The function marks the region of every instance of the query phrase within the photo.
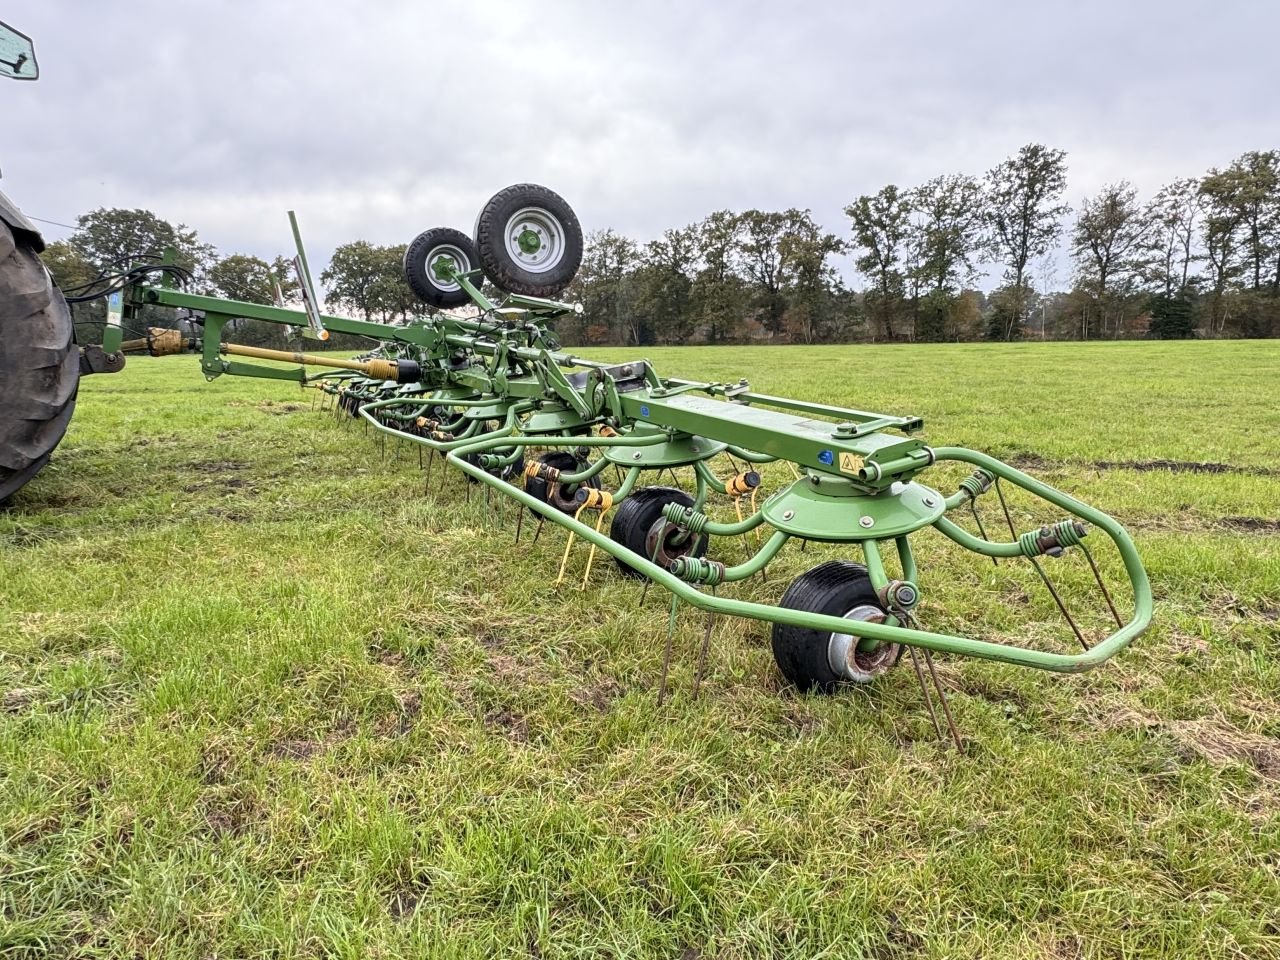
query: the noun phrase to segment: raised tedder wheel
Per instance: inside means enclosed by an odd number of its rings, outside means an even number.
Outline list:
[[[502,290],[527,296],[552,297],[563,291],[572,281],[581,263],[584,248],[583,233],[576,214],[562,197],[546,187],[525,183],[507,187],[496,194],[484,205],[476,221],[474,240],[481,267],[489,280]]]
[[[860,646],[858,637],[775,623],[772,628],[772,644],[775,660],[784,676],[801,690],[833,691],[840,683],[869,683],[896,664],[903,650],[899,644],[883,643],[873,647]],[[880,603],[865,566],[847,561],[833,560],[807,570],[790,584],[780,603],[780,607],[881,624],[888,616]]]
[[[463,232],[450,228],[436,227],[419,234],[407,247],[404,259],[404,269],[407,283],[417,296],[430,305],[439,308],[457,307],[472,302],[469,295],[448,272],[466,273],[479,268],[479,260],[473,242]]]

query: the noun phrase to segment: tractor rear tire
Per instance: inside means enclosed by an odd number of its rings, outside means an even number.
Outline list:
[[[0,220],[0,505],[5,502],[40,471],[66,432],[75,405],[80,369],[70,309],[28,240],[15,236],[9,226]]]

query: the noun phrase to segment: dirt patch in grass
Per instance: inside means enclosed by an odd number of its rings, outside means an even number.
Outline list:
[[[1166,728],[1176,739],[1180,747],[1180,755],[1185,759],[1201,758],[1218,768],[1230,762],[1241,762],[1252,766],[1262,778],[1280,782],[1280,740],[1238,730],[1223,721],[1211,718],[1195,720],[1174,722]]]
[[[1222,518],[1217,522],[1229,528],[1250,532],[1275,534],[1280,532],[1280,519],[1250,517],[1244,516],[1227,516]]]
[[[1120,703],[1096,720],[1096,725],[1109,730],[1140,728],[1166,735],[1173,741],[1175,754],[1183,763],[1202,759],[1215,768],[1222,768],[1233,762],[1250,766],[1262,779],[1280,783],[1280,740],[1237,728],[1221,717],[1203,717],[1194,719],[1165,722],[1152,714]]]
[[[432,885],[430,877],[423,876],[413,878],[392,892],[387,899],[387,912],[392,919],[398,921],[405,920],[411,917],[420,903],[427,895]]]
[[[308,409],[304,404],[292,402],[264,401],[257,405],[257,408],[264,413],[277,416],[290,414]]]
[[[510,740],[517,743],[526,743],[529,737],[528,719],[521,714],[506,707],[488,711],[484,717],[484,722],[487,727],[500,733]]]
[[[206,474],[222,474],[247,469],[251,465],[246,461],[226,460],[207,460],[205,461],[196,461],[185,465],[185,469],[190,472]]]
[[[213,796],[205,799],[202,803],[201,815],[207,832],[214,837],[234,837],[248,833],[255,823],[261,820],[263,815],[257,803],[253,798],[244,796]]]
[[[1280,476],[1280,471],[1265,467],[1232,465],[1218,462],[1200,462],[1158,458],[1145,460],[1117,460],[1085,461],[1081,463],[1049,460],[1033,453],[1018,453],[1008,457],[1005,461],[1021,470],[1029,471],[1059,469],[1081,466],[1101,470],[1131,470],[1139,472],[1165,471],[1175,473],[1216,474],[1241,474],[1257,476]]]
[[[591,707],[603,714],[609,712],[614,701],[623,695],[623,688],[612,679],[605,678],[595,682],[588,683],[576,688],[570,692],[570,698],[579,705]]]
[[[269,748],[269,752],[274,756],[281,759],[296,760],[308,760],[320,752],[324,746],[323,742],[300,739],[284,739],[273,742]]]
[[[231,523],[243,523],[248,522],[254,518],[250,515],[241,511],[219,508],[212,508],[206,512],[210,516]]]
[[[0,699],[0,711],[11,713],[16,713],[39,703],[43,694],[43,688],[35,687],[24,687],[7,690]]]

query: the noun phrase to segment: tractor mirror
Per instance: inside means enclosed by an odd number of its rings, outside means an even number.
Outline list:
[[[35,56],[34,46],[30,38],[0,21],[0,76],[21,80],[35,80],[40,75]]]

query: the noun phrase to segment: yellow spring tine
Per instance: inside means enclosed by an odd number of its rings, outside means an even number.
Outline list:
[[[596,549],[596,545],[592,543],[589,551],[588,560],[582,583],[582,589],[585,590],[591,570],[593,560]],[[595,527],[596,532],[600,532],[604,518],[610,508],[606,508],[600,511]]]
[[[575,538],[575,531],[570,530],[568,538],[557,578],[554,583],[557,587],[563,580],[571,548]],[[582,511],[587,508],[585,504],[574,513],[574,519],[577,520]]]

